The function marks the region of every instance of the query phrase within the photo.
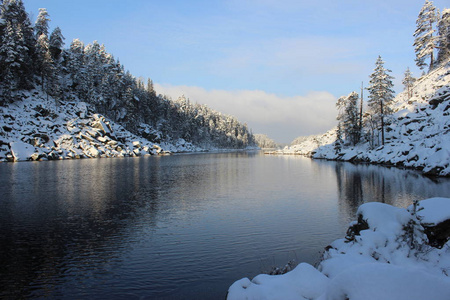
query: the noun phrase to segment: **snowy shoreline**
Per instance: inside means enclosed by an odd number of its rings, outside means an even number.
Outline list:
[[[321,135],[298,138],[296,144],[269,154],[302,155],[316,159],[322,159],[360,163],[368,163],[419,170],[425,175],[450,177],[450,61],[419,79],[414,86],[412,96],[408,95],[406,91],[401,93],[395,98],[393,108],[395,112],[390,118],[386,126],[386,141],[384,145],[374,143],[367,138],[362,142],[355,145],[347,144],[341,144],[337,142],[337,127]]]
[[[221,149],[210,146],[202,148],[180,138],[175,140],[162,139],[160,132],[145,124],[140,125],[143,136],[139,136],[128,131],[121,125],[94,111],[92,106],[84,102],[61,102],[47,97],[39,91],[23,92],[23,100],[18,101],[6,107],[0,107],[0,162],[37,161],[94,158],[135,157],[150,155],[167,155],[177,153],[199,153],[215,151],[226,151],[251,150],[255,148],[235,149]]]
[[[370,300],[374,299],[428,299],[443,300],[450,299],[450,198],[433,198],[420,201],[405,209],[378,202],[367,203],[360,206],[357,213],[357,221],[351,222],[345,238],[336,240],[327,247],[317,268],[305,263],[299,264],[294,270],[282,275],[273,275],[261,274],[251,279],[243,278],[233,283],[229,288],[227,299],[231,300],[246,299],[313,299],[317,300],[334,299]]]
[[[345,162],[355,164],[359,164],[376,165],[388,168],[395,168],[403,170],[410,170],[419,172],[426,176],[433,177],[441,177],[446,178],[450,177],[450,173],[444,173],[442,174],[430,172],[423,172],[423,167],[406,166],[402,164],[395,164],[391,162],[382,162],[366,160],[355,158],[351,160],[346,160],[338,158],[318,157],[314,157],[314,155],[307,155],[296,153],[264,153],[267,155],[294,155],[302,156],[317,160],[322,160],[340,162]]]

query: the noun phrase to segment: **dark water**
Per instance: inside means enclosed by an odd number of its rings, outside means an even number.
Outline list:
[[[365,202],[378,201],[405,207],[413,200],[436,196],[450,197],[450,183],[449,179],[431,180],[415,172],[374,166],[311,160],[295,156],[265,156],[257,152],[243,153],[198,154],[156,157],[15,163],[0,163],[0,299],[32,298],[81,299],[223,299],[230,284],[244,276],[251,277],[294,259],[314,264],[327,244],[343,236],[359,205]]]

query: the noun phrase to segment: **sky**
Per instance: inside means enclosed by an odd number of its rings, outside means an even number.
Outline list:
[[[289,143],[299,136],[323,133],[336,125],[336,99],[360,89],[363,81],[366,87],[377,58],[380,54],[394,77],[395,91],[403,91],[401,81],[408,66],[417,78],[422,72],[415,66],[413,40],[417,16],[425,0],[324,0],[320,1],[290,0],[164,0],[135,0],[131,1],[105,0],[23,0],[33,23],[40,8],[46,8],[51,18],[50,30],[57,26],[61,28],[67,48],[73,39],[78,38],[86,44],[98,41],[136,77],[152,78],[157,92],[176,99],[183,94],[193,102],[204,104],[217,111],[235,116],[250,127],[254,133],[263,133],[280,143]],[[450,7],[448,0],[434,0],[434,5],[441,10]]]

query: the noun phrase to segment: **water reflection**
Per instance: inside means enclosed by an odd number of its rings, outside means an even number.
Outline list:
[[[90,273],[102,274],[108,272],[108,264],[117,260],[121,245],[118,241],[126,234],[127,228],[144,212],[149,215],[156,215],[159,192],[157,185],[142,183],[157,183],[159,174],[159,160],[153,160],[150,168],[145,159],[121,159],[119,168],[117,159],[106,160],[57,161],[45,163],[22,163],[2,165],[1,176],[2,195],[0,217],[0,290],[0,297],[8,296],[19,297],[54,295],[53,289],[66,280],[65,273],[79,274],[83,277]],[[145,185],[145,190],[140,188]]]
[[[333,240],[342,236],[360,204],[371,201],[379,201],[405,207],[413,200],[434,196],[450,196],[450,187],[448,179],[433,181],[414,172],[375,166],[311,160],[303,157],[272,157],[243,152],[236,153],[178,155],[174,156],[113,159],[100,159],[35,163],[0,164],[0,185],[2,189],[0,217],[0,298],[50,297],[55,298],[185,298],[200,299],[223,298],[230,283],[244,276],[253,276],[273,265],[281,265],[291,258],[314,263],[323,247]]]
[[[365,164],[354,164],[342,162],[325,162],[325,164],[333,165],[336,173],[339,201],[339,208],[344,220],[349,221],[354,220],[355,215],[358,208],[361,204],[369,202],[381,202],[396,206],[405,208],[411,204],[415,200],[420,200],[433,197],[450,197],[450,186],[448,178],[434,178],[424,177],[416,171]]]

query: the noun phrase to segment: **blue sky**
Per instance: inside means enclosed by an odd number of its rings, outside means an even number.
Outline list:
[[[103,0],[24,0],[25,6],[34,22],[40,7],[46,7],[51,17],[51,28],[60,27],[68,45],[76,37],[87,44],[95,40],[103,44],[133,75],[153,79],[158,92],[176,98],[183,93],[192,100],[209,106],[225,113],[237,116],[240,121],[248,123],[255,133],[266,133],[278,142],[289,142],[298,136],[324,132],[335,124],[335,102],[338,97],[359,89],[362,81],[367,82],[378,54],[382,56],[394,76],[397,91],[402,91],[401,80],[407,66],[418,76],[421,72],[414,66],[413,36],[417,15],[425,1],[411,0],[322,1],[284,0],[170,1],[136,0],[131,1]],[[432,1],[440,9],[450,6],[446,0]]]

